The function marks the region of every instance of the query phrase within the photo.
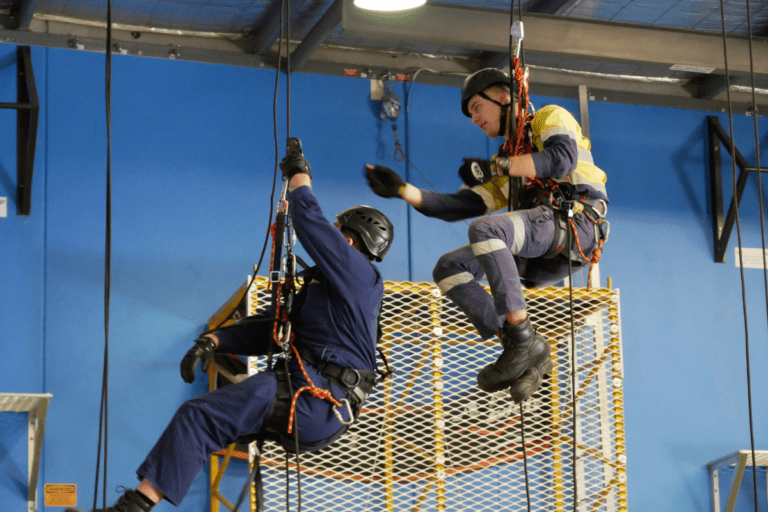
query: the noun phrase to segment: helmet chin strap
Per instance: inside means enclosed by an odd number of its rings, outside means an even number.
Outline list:
[[[504,104],[496,100],[491,98],[483,92],[478,93],[478,95],[495,104],[501,107],[500,111],[501,110],[499,118],[500,123],[499,125],[500,129],[500,133],[497,134],[497,136],[503,136],[507,129],[507,110],[512,107],[512,103]],[[510,132],[510,137],[512,135]],[[514,122],[514,118],[512,121]]]
[[[505,105],[501,105],[500,122],[500,131],[499,135],[503,136],[506,132],[506,130],[512,126],[508,126],[507,121],[507,111],[511,106],[511,104],[507,104]],[[509,136],[512,137],[512,133],[510,133]],[[514,118],[510,121],[514,122]]]

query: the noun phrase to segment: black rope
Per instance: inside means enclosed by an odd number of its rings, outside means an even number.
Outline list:
[[[290,1],[283,0],[283,4],[287,13],[285,23],[281,23],[281,31],[284,24],[287,25],[286,32],[286,119],[287,141],[291,139],[290,123],[291,113],[291,50],[290,46],[291,34],[291,14]],[[301,472],[299,442],[299,431],[298,418],[293,425],[294,431],[294,440],[296,471],[297,503],[297,511],[301,512],[302,508],[301,485]],[[288,460],[286,451],[286,510],[290,510],[289,501],[288,470],[287,464]],[[292,396],[293,392],[287,358],[283,357],[288,382],[289,392]],[[290,249],[288,249],[287,257],[291,259]],[[293,280],[293,274],[289,277]]]
[[[509,65],[510,70],[509,75],[510,112],[507,116],[507,126],[506,128],[508,136],[507,141],[508,153],[514,154],[514,148],[512,147],[513,127],[513,123],[516,123],[515,108],[514,86],[515,80],[515,69],[513,57],[513,42],[512,29],[514,22],[514,0],[513,0],[510,8],[509,39],[509,47],[508,51]],[[508,174],[508,198],[507,211],[512,212],[512,198],[513,194],[512,185],[514,178]],[[499,128],[504,130],[504,127]],[[503,105],[501,108],[505,108]]]
[[[574,243],[572,229],[567,229],[568,235],[568,252],[567,256],[568,260],[569,278],[569,306],[570,320],[571,342],[571,382],[572,434],[573,439],[572,448],[572,468],[573,490],[573,503],[572,510],[577,510],[578,498],[577,465],[577,449],[576,451],[577,437],[576,400],[576,348],[574,318],[572,263],[573,241]],[[570,214],[567,220],[570,221]],[[571,203],[568,208],[572,208]],[[569,215],[572,210],[569,209]]]
[[[291,32],[291,16],[290,1],[283,0],[283,7],[287,13],[286,18],[287,22],[286,35],[286,117],[287,115],[286,124],[287,140],[290,139],[291,130],[290,121],[290,99],[291,85],[290,81],[291,77],[291,68],[290,64],[291,54],[290,42]],[[286,20],[281,20],[281,31]]]
[[[105,89],[106,119],[106,150],[107,154],[106,163],[106,197],[105,242],[104,302],[104,326],[105,330],[102,387],[99,418],[99,430],[97,444],[97,455],[95,485],[93,503],[93,509],[97,505],[102,447],[102,433],[103,435],[103,452],[104,456],[102,500],[104,509],[106,506],[106,494],[108,459],[108,379],[109,357],[109,330],[111,275],[111,42],[112,38],[111,29],[111,0],[107,0],[106,36]]]
[[[513,1],[510,9],[509,40],[509,55],[510,81],[509,88],[510,100],[509,113],[507,116],[507,135],[508,153],[514,154],[516,147],[512,147],[513,141],[516,137],[516,131],[518,123],[515,113],[515,105],[519,102],[519,98],[522,97],[522,83],[520,87],[517,99],[514,94],[515,77],[514,50],[514,39],[512,33],[512,28],[514,25],[514,0]],[[531,502],[529,476],[526,446],[525,445],[525,418],[522,400],[520,403],[520,421],[521,441],[524,470],[527,511],[531,512]],[[513,181],[518,179],[508,174],[508,194],[507,211],[512,212]],[[522,0],[518,2],[518,18],[522,24]],[[520,112],[520,115],[526,116],[527,112]],[[523,55],[522,44],[521,40],[521,56]],[[524,67],[523,59],[521,63]]]
[[[525,437],[524,418],[524,411],[523,402],[521,401],[519,405],[520,409],[520,423],[521,441],[523,457],[525,484],[527,507],[528,512],[531,512],[531,503],[530,488],[527,455]]]
[[[745,350],[748,408],[749,427],[752,464],[754,501],[755,510],[758,510],[757,480],[755,457],[754,425],[752,401],[750,350],[746,290],[744,271],[742,239],[740,226],[739,205],[738,197],[734,196],[736,201],[735,214],[739,252],[739,264],[745,334]],[[724,0],[720,0],[721,23],[724,57],[724,68],[726,83],[731,151],[731,155],[735,155],[735,136],[733,124],[733,114],[730,90],[730,82],[727,52],[727,38],[725,24]],[[750,65],[752,76],[753,110],[758,109],[755,101],[754,76],[752,70],[752,63],[751,26],[748,0],[747,1],[747,11],[749,39]],[[732,182],[733,190],[736,191],[736,167],[735,158],[732,156]],[[756,144],[756,152],[759,160],[759,144]],[[761,206],[761,224],[763,215]],[[765,267],[765,255],[764,257],[764,269]],[[763,238],[763,248],[765,243]],[[758,176],[760,175],[758,167]]]
[[[267,247],[271,229],[274,199],[276,187],[280,156],[277,123],[277,101],[280,73],[282,65],[283,32],[287,20],[286,39],[286,103],[287,117],[286,124],[288,136],[286,140],[290,142],[290,77],[291,73],[290,64],[290,32],[291,16],[290,3],[283,0],[280,13],[280,34],[278,41],[277,65],[273,103],[273,127],[275,151],[275,169],[271,194],[269,223],[267,232],[257,268],[259,268]],[[294,426],[294,444],[296,460],[297,482],[297,501],[298,511],[301,512],[302,507],[301,490],[299,428],[297,421]],[[258,473],[258,461],[248,478],[238,501],[234,508],[236,512],[248,489]],[[286,450],[286,510],[290,510],[290,486],[288,461],[290,461]],[[288,377],[288,392],[292,396],[293,392],[287,358],[282,357]],[[286,257],[291,259],[293,256],[289,247]],[[277,228],[288,229],[288,221],[284,225]],[[271,369],[271,352],[270,350],[268,365]],[[273,265],[281,266],[278,261],[274,261]],[[278,304],[273,304],[276,313]],[[288,278],[292,279],[295,277],[292,273]],[[241,298],[240,303],[245,299],[246,294]],[[275,239],[282,238],[276,233]],[[279,283],[272,283],[276,288]],[[280,321],[276,317],[273,321]],[[274,247],[276,253],[278,247]]]
[[[750,71],[750,75],[752,99],[752,113],[756,154],[756,159],[758,198],[760,214],[760,220],[763,255],[763,264],[764,284],[766,299],[768,305],[768,261],[766,261],[766,252],[765,221],[763,207],[762,174],[760,160],[757,102],[756,99],[756,89],[753,62],[753,55],[751,19],[749,0],[747,0],[747,19]],[[768,306],[765,311],[768,315]]]

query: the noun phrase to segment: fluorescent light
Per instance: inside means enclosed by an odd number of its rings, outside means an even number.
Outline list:
[[[419,7],[425,4],[427,0],[354,0],[354,5],[359,8],[367,10],[380,11],[386,11],[386,12],[407,10]]]

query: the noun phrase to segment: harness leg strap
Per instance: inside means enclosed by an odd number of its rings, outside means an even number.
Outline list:
[[[561,255],[567,243],[567,237],[568,223],[564,213],[556,209],[553,209],[554,231],[553,240],[547,252],[543,257],[549,259],[554,258]]]

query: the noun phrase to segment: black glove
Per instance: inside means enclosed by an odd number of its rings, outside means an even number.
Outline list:
[[[396,197],[400,197],[400,190],[406,183],[395,171],[383,166],[378,165],[372,168],[366,166],[365,173],[367,179],[370,187],[378,196],[386,198]]]
[[[182,360],[180,365],[181,375],[183,380],[188,383],[192,383],[195,379],[195,373],[197,365],[202,363],[201,368],[202,372],[207,372],[214,356],[215,345],[211,338],[203,336],[195,340],[195,344],[187,353]]]
[[[473,158],[463,158],[464,162],[459,169],[458,173],[462,180],[467,186],[471,187],[485,183],[491,179],[494,175],[490,160],[486,160]]]
[[[280,164],[280,168],[282,171],[283,178],[289,179],[300,173],[306,174],[311,177],[310,166],[308,162],[300,151],[292,150],[284,157]]]

